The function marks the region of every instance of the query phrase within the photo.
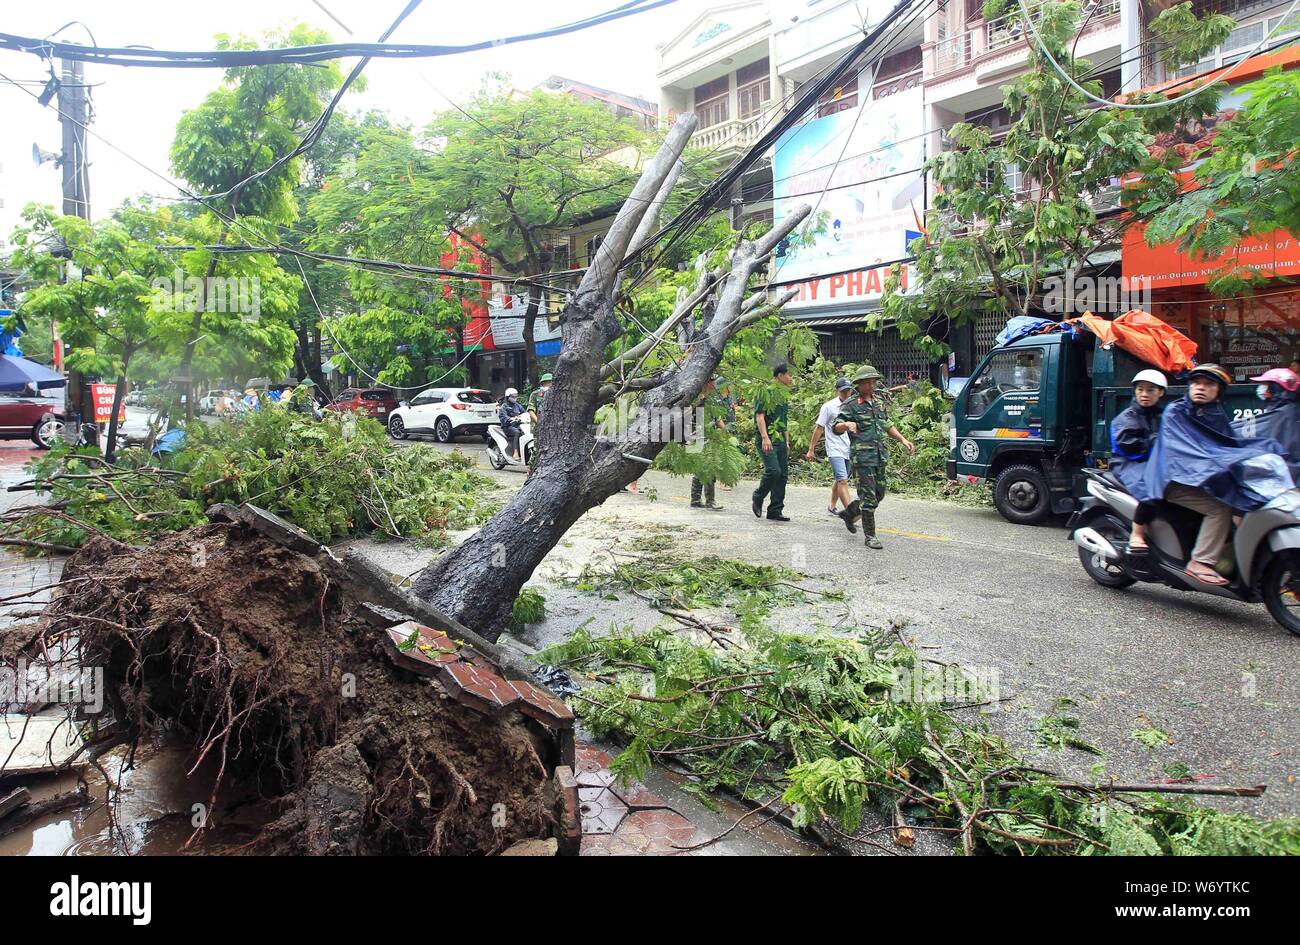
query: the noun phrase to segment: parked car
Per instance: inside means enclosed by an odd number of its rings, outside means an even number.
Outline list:
[[[343,391],[330,403],[324,409],[336,411],[353,411],[386,423],[389,416],[400,404],[394,392],[383,388],[351,388]]]
[[[19,396],[0,394],[0,439],[31,439],[39,448],[47,449],[63,437],[63,405],[61,400],[38,397]]]
[[[498,408],[489,391],[469,388],[430,388],[420,392],[408,402],[404,401],[388,417],[389,434],[398,439],[417,434],[431,434],[439,442],[449,442],[458,435],[469,434],[481,436],[486,441],[488,427],[497,422]]]
[[[216,414],[219,401],[224,396],[224,392],[220,390],[211,390],[206,393],[200,398],[198,406],[200,414],[211,415]]]

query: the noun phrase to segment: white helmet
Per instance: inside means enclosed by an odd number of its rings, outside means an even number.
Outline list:
[[[506,389],[504,396],[507,398],[518,395],[517,389],[511,387]]]
[[[1166,376],[1160,371],[1153,369],[1146,369],[1137,373],[1134,377],[1132,382],[1134,387],[1140,382],[1146,382],[1159,387],[1163,390],[1167,390],[1168,386],[1168,382]]]

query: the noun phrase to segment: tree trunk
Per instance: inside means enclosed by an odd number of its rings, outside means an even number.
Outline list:
[[[539,383],[540,374],[535,344],[535,321],[541,303],[540,290],[535,286],[530,286],[527,306],[524,315],[523,339],[526,367],[526,381],[529,387],[536,389]]]
[[[116,457],[118,421],[119,413],[127,384],[129,362],[133,351],[124,347],[121,373],[116,383],[114,397],[107,432],[107,439],[104,452],[106,461],[110,464],[114,462]]]
[[[517,593],[564,534],[586,512],[641,475],[669,440],[662,434],[664,417],[690,409],[719,364],[726,341],[755,314],[743,300],[749,278],[769,258],[776,244],[811,211],[804,205],[756,244],[742,243],[733,256],[732,270],[718,285],[714,304],[707,307],[702,328],[710,329],[666,379],[642,393],[637,413],[624,430],[599,431],[593,421],[597,407],[610,399],[604,353],[623,330],[613,306],[625,254],[657,193],[674,179],[671,173],[695,126],[694,116],[682,116],[630,195],[561,318],[565,333],[546,404],[545,422],[538,431],[537,458],[523,487],[479,532],[428,566],[414,583],[415,594],[489,639],[495,640],[506,627]],[[778,305],[794,295],[789,291]]]

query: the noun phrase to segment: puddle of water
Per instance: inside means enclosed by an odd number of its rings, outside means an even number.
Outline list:
[[[93,799],[90,805],[52,814],[14,834],[0,838],[0,855],[168,855],[186,852],[213,853],[237,847],[252,840],[260,827],[276,816],[270,804],[258,801],[249,791],[227,785],[219,792],[209,828],[186,850],[184,846],[194,832],[195,819],[206,810],[217,768],[207,760],[191,777],[186,774],[193,761],[189,752],[178,747],[139,747],[132,770],[122,771],[127,752],[122,747],[100,759],[109,776],[122,782],[110,820],[104,804],[105,783],[94,767],[84,773]],[[20,784],[29,788],[35,801],[77,789],[77,776],[71,773],[53,777],[33,777],[6,783],[6,789]]]

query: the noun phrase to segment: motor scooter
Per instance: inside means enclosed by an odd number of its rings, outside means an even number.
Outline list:
[[[531,466],[536,452],[531,420],[528,414],[520,414],[519,459],[510,454],[510,438],[499,424],[493,424],[488,427],[486,449],[488,458],[494,468],[501,470],[508,466],[525,467]]]
[[[1112,473],[1085,468],[1086,492],[1067,524],[1069,537],[1077,544],[1082,567],[1099,585],[1119,589],[1141,582],[1163,584],[1179,590],[1211,594],[1248,603],[1263,602],[1272,617],[1287,630],[1300,636],[1300,488],[1283,492],[1265,506],[1242,515],[1215,570],[1229,582],[1221,586],[1205,584],[1185,573],[1202,519],[1198,513],[1170,502],[1161,503],[1159,512],[1146,529],[1148,549],[1144,552],[1129,551],[1131,526],[1138,502]]]

